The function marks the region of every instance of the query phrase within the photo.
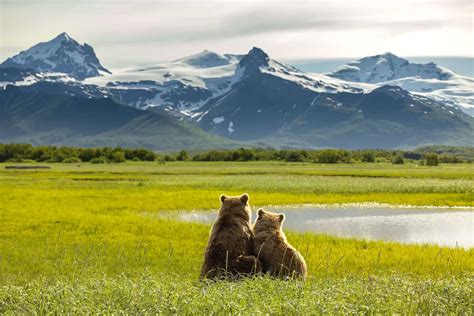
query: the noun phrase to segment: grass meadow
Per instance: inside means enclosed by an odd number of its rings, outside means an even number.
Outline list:
[[[309,276],[306,282],[289,282],[257,277],[235,282],[200,282],[198,278],[210,225],[179,222],[168,216],[172,212],[219,208],[219,194],[250,193],[250,202],[254,211],[260,206],[311,203],[331,204],[372,202],[424,206],[474,206],[474,167],[469,164],[453,164],[434,167],[382,164],[322,165],[307,163],[260,162],[216,162],[128,163],[122,164],[50,164],[51,170],[4,170],[5,163],[0,165],[0,314],[35,313],[193,313],[218,314],[222,313],[283,314],[322,313],[473,313],[474,249],[466,249],[346,239],[314,234],[287,233],[288,239],[306,258]]]

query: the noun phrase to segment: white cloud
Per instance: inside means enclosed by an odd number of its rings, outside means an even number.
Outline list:
[[[472,31],[473,3],[469,0],[351,0],[277,1],[218,1],[214,0],[190,1],[156,1],[146,0],[124,1],[103,0],[87,1],[54,1],[50,0],[36,1],[0,0],[0,40],[1,47],[0,58],[5,58],[40,41],[48,40],[64,30],[79,41],[91,44],[104,64],[111,67],[127,64],[137,64],[173,59],[205,49],[215,50],[222,53],[230,52],[244,53],[254,46],[261,47],[278,59],[324,57],[355,57],[390,51],[406,56],[427,55],[472,55]]]

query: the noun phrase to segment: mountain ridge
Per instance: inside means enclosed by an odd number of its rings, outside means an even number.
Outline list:
[[[32,69],[39,72],[49,71],[65,73],[79,79],[83,79],[109,73],[111,72],[101,65],[92,47],[85,43],[81,45],[67,34],[64,32],[54,38],[46,42],[39,43],[5,60],[0,66],[1,68],[14,67],[22,69]]]
[[[459,75],[450,70],[437,65],[433,62],[422,64],[412,63],[391,53],[386,54],[371,56],[350,62],[327,74],[329,76],[350,82],[360,82],[378,85],[394,85],[399,86],[411,92],[426,96],[438,101],[443,102],[453,107],[459,107],[469,115],[474,116],[474,78]]]
[[[266,52],[256,46],[243,55],[219,54],[209,51],[204,51],[169,62],[119,71],[82,80],[69,74],[7,67],[0,69],[1,86],[5,89],[12,84],[19,87],[18,93],[44,95],[58,103],[57,96],[88,100],[93,103],[106,98],[115,104],[165,117],[170,121],[199,127],[190,138],[196,139],[198,133],[213,144],[225,146],[239,143],[249,145],[264,142],[276,147],[297,145],[310,148],[338,146],[346,148],[377,147],[381,148],[411,146],[458,141],[467,144],[472,144],[472,119],[459,110],[454,100],[430,98],[431,94],[419,92],[409,92],[398,84],[402,80],[420,80],[441,82],[445,85],[452,85],[454,80],[458,78],[454,73],[448,77],[426,73],[426,79],[411,77],[376,83],[353,82],[321,74],[308,73],[270,58]],[[377,61],[370,61],[379,73],[375,75],[368,74],[365,79],[384,80],[402,76],[393,71],[404,68],[399,74],[424,73],[412,67],[409,62],[392,54],[375,55]],[[146,139],[150,146],[154,146],[149,134],[142,134],[139,129],[160,131],[154,124],[134,124],[127,129],[134,137]],[[190,144],[184,137],[179,138],[174,147],[186,146]],[[53,40],[62,44],[74,40],[63,35]],[[109,116],[100,116],[105,120],[118,114],[115,108],[110,110]],[[89,137],[104,139],[103,132]],[[124,129],[118,129],[119,134],[124,136]],[[428,69],[438,69],[430,63]],[[55,107],[54,111],[62,111],[61,107]],[[58,127],[57,135],[63,130]]]
[[[172,119],[167,115],[138,110],[128,106],[120,105],[109,98],[96,98],[92,99],[70,96],[46,94],[39,91],[32,92],[23,91],[21,87],[8,86],[0,91],[0,142],[28,142],[34,144],[65,145],[73,145],[89,147],[101,146],[145,147],[157,150],[173,150],[179,148],[207,148],[236,147],[238,143],[207,134],[190,124]]]

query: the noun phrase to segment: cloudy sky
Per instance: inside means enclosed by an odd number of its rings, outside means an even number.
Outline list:
[[[81,43],[86,42],[94,47],[99,58],[106,67],[117,68],[123,66],[171,60],[206,49],[224,53],[244,53],[254,46],[261,47],[276,59],[288,60],[321,58],[360,57],[390,51],[402,56],[474,56],[473,34],[474,10],[473,0],[303,0],[274,1],[260,0],[187,0],[91,0],[87,1],[73,0],[0,0],[0,59],[4,59],[41,41],[49,40],[64,31]]]

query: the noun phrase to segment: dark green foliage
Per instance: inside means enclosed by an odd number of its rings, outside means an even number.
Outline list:
[[[404,160],[402,156],[400,155],[398,155],[394,157],[392,161],[393,164],[404,164]]]
[[[197,161],[276,161],[299,162],[309,162],[329,164],[365,162],[369,163],[380,162],[391,162],[395,164],[402,164],[407,161],[418,161],[419,164],[434,165],[438,163],[460,163],[474,161],[474,150],[470,147],[449,147],[443,146],[419,148],[412,151],[372,149],[368,150],[321,149],[317,150],[298,150],[262,148],[240,148],[232,150],[215,150],[196,152],[189,152],[185,150],[175,153],[158,154],[151,150],[142,148],[103,147],[89,148],[45,146],[33,146],[29,144],[0,144],[0,162],[22,162],[30,160],[40,162],[90,162],[95,158],[104,158],[107,163],[118,163],[128,161],[186,161],[190,160]],[[434,148],[431,153],[427,148]],[[69,161],[68,158],[75,158]]]
[[[121,151],[115,151],[111,156],[111,157],[110,161],[116,163],[121,163],[126,161],[125,156],[125,154]]]
[[[339,163],[343,162],[346,163],[350,162],[350,157],[351,155],[349,151],[343,150],[322,150],[322,151],[315,152],[316,156],[315,162],[320,163]]]
[[[444,155],[439,156],[439,161],[443,163],[458,163],[462,162],[462,159],[454,155],[442,154]]]
[[[432,146],[427,146],[418,148],[414,150],[414,154],[421,156],[428,153],[435,153],[435,154],[447,157],[451,157],[455,156],[462,161],[474,161],[474,147],[451,146],[439,145],[434,145]],[[420,159],[422,158],[417,158]],[[450,161],[445,161],[448,162]]]
[[[168,161],[176,161],[176,157],[173,155],[168,154],[163,157],[163,158],[165,162]]]
[[[106,162],[121,163],[127,160],[146,161],[155,161],[156,155],[152,150],[144,149],[131,149],[118,147],[114,148],[109,147],[93,148],[62,147],[50,146],[33,146],[30,144],[0,144],[0,162],[12,161],[21,162],[27,159],[39,162],[69,162],[73,163],[80,162],[92,162],[93,159],[98,158],[105,159]]]
[[[103,164],[107,162],[105,157],[96,157],[98,158],[93,158],[90,162],[94,164]]]
[[[61,162],[66,163],[81,163],[81,160],[79,158],[75,157],[69,157],[65,159]]]
[[[373,152],[369,151],[364,151],[366,152],[363,152],[361,161],[363,162],[367,162],[371,163],[375,162],[375,156]]]
[[[425,164],[428,166],[437,166],[439,164],[438,155],[433,153],[427,153],[425,157]]]
[[[176,158],[176,160],[181,161],[185,161],[190,159],[188,152],[185,150],[181,150],[178,154]]]

